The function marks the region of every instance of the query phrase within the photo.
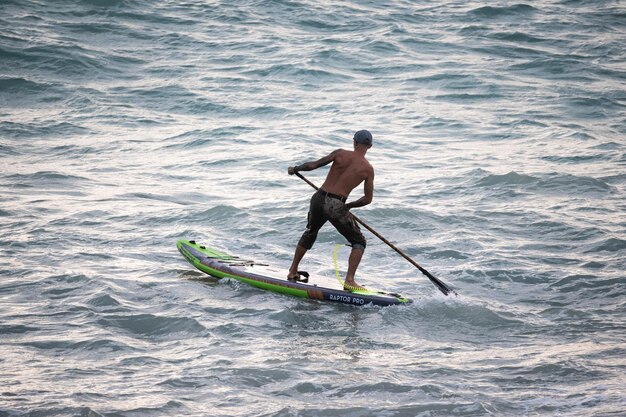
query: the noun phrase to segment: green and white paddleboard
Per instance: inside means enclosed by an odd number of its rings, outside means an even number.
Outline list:
[[[230,255],[197,243],[192,240],[181,240],[176,243],[178,249],[188,262],[198,269],[216,278],[231,278],[264,290],[299,297],[361,306],[369,304],[383,306],[405,304],[411,303],[411,300],[398,294],[369,289],[349,291],[344,290],[339,282],[335,282],[325,279],[315,283],[291,281],[279,276],[286,274],[261,264]]]

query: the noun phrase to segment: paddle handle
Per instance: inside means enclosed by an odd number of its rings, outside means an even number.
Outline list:
[[[445,295],[447,295],[451,292],[457,296],[457,293],[440,280],[431,274],[411,258],[389,241],[355,215],[350,213],[356,221],[390,247],[408,261],[430,279],[433,284]],[[295,175],[302,179],[312,187],[317,190],[320,189],[314,184],[297,171]]]

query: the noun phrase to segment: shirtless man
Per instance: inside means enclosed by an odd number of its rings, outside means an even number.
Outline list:
[[[297,245],[292,263],[288,273],[288,280],[299,280],[298,265],[307,251],[312,248],[321,227],[328,221],[345,237],[352,246],[344,286],[346,290],[363,289],[355,281],[355,272],[360,262],[366,246],[366,241],[354,217],[349,213],[350,209],[367,205],[372,202],[374,186],[374,171],[372,165],[365,159],[365,154],[372,145],[373,138],[370,132],[366,130],[362,130],[355,133],[353,140],[354,151],[339,149],[318,160],[288,168],[288,174],[292,175],[299,171],[310,171],[332,163],[326,179],[321,187],[311,198],[307,227]],[[364,196],[349,203],[345,203],[351,191],[364,181]]]

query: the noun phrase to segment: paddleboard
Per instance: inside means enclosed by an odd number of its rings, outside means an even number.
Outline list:
[[[264,290],[304,298],[362,306],[367,304],[382,306],[405,304],[411,303],[411,300],[398,294],[369,289],[365,290],[345,291],[337,281],[334,286],[331,281],[320,280],[318,285],[314,276],[308,283],[287,280],[279,276],[286,275],[286,271],[281,272],[271,269],[268,265],[230,255],[218,250],[199,244],[192,240],[178,240],[177,248],[187,261],[202,272],[217,278],[230,278]]]

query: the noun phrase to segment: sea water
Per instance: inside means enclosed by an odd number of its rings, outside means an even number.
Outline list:
[[[626,7],[622,1],[340,1],[274,0],[264,1],[2,0],[0,14],[0,416],[620,416],[626,414],[626,284]],[[367,231],[368,245],[356,280],[363,285],[403,293],[414,300],[413,305],[383,308],[344,306],[274,294],[234,282],[212,280],[189,265],[175,249],[177,239],[191,239],[286,270],[305,223],[311,187],[286,171],[288,166],[320,158],[337,148],[351,149],[354,131],[371,130],[375,145],[366,153],[376,172],[374,201],[353,212],[460,295],[446,298],[420,272]],[[302,263],[315,280],[335,276],[331,251],[343,238],[328,225]],[[316,185],[322,182],[328,167],[305,174]],[[339,251],[339,272],[344,274],[348,250]],[[349,198],[362,196],[360,187]]]

